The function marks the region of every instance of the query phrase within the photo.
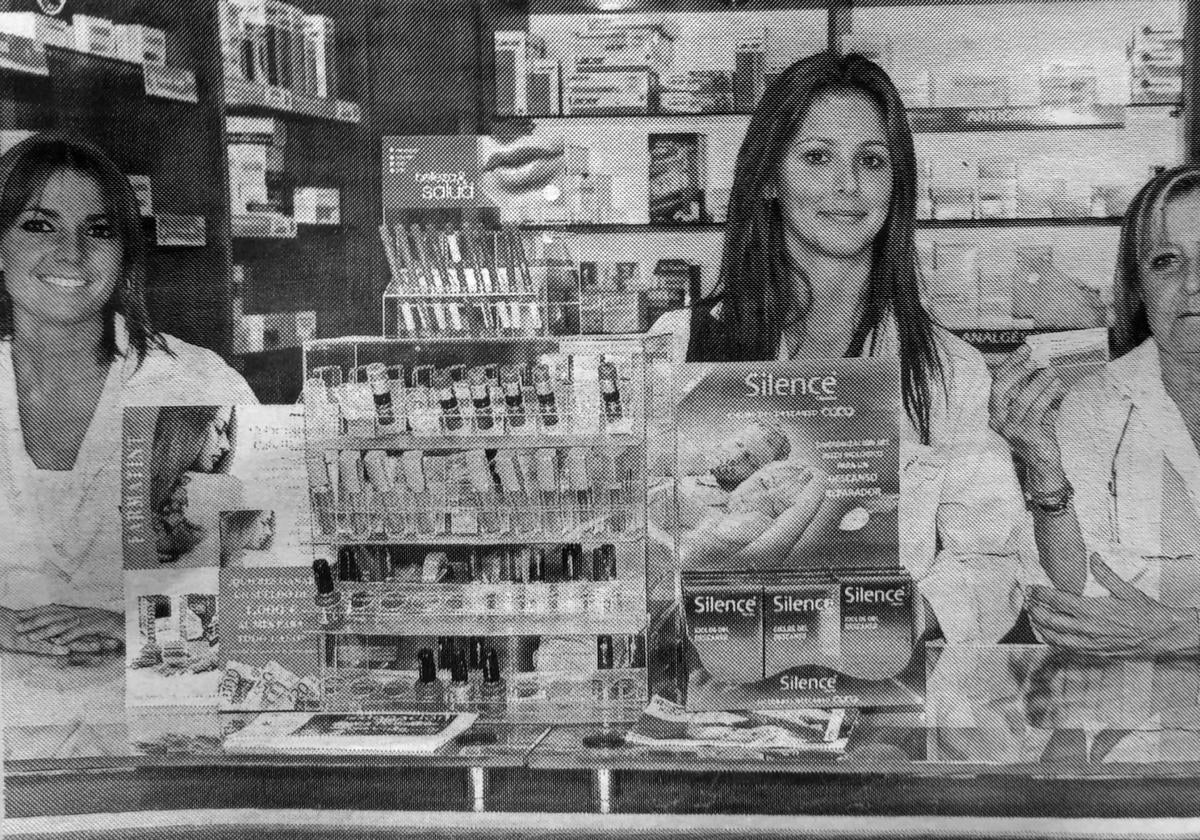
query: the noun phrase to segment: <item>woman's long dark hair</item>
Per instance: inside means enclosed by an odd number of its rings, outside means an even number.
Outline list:
[[[1118,358],[1149,339],[1152,335],[1141,291],[1141,261],[1151,240],[1161,229],[1163,222],[1161,213],[1168,201],[1200,188],[1200,165],[1189,164],[1170,168],[1156,175],[1142,187],[1130,204],[1124,216],[1119,241],[1113,286],[1115,320],[1110,333],[1111,357]]]
[[[858,355],[889,314],[894,314],[899,340],[903,399],[906,410],[925,444],[930,438],[931,379],[944,385],[943,368],[933,331],[933,323],[921,303],[915,245],[916,165],[912,135],[905,109],[891,80],[882,69],[862,56],[822,52],[796,62],[769,85],[754,112],[737,158],[729,205],[724,246],[716,291],[693,312],[692,337],[688,357],[691,361],[755,361],[775,359],[786,327],[811,315],[803,302],[793,300],[790,281],[791,269],[779,202],[773,198],[784,158],[810,106],[822,95],[831,91],[857,91],[866,95],[879,106],[886,132],[894,177],[887,220],[873,247],[873,257],[863,315],[850,344],[851,355]],[[713,332],[696,330],[718,300],[722,303]]]
[[[152,443],[150,505],[156,526],[160,558],[167,557],[173,560],[189,551],[203,540],[206,529],[185,519],[174,531],[166,531],[164,519],[172,496],[183,481],[188,472],[193,471],[212,427],[223,410],[223,406],[166,406],[159,409]],[[236,449],[236,409],[232,409],[227,432],[230,448],[211,469],[211,474],[225,474],[229,472]]]
[[[121,355],[114,330],[113,314],[119,312],[125,317],[129,344],[140,364],[151,347],[169,352],[163,337],[154,330],[145,302],[147,248],[136,197],[128,179],[102,150],[87,141],[71,135],[47,133],[34,135],[17,144],[0,158],[0,231],[7,232],[30,204],[39,196],[54,173],[72,170],[93,179],[99,187],[110,222],[122,246],[122,273],[104,309],[104,325],[100,343],[96,349],[98,361],[103,365]],[[11,338],[13,334],[12,301],[0,277],[0,337]]]

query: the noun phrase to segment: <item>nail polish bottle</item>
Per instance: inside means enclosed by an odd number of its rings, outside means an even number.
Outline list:
[[[529,613],[540,614],[548,612],[550,608],[550,592],[546,580],[545,557],[546,551],[545,547],[539,546],[531,550],[529,557],[529,567],[527,575],[527,584],[525,588],[524,610]]]
[[[460,711],[470,710],[475,704],[476,700],[475,689],[470,680],[470,672],[466,653],[461,649],[455,649],[452,671],[452,677],[448,689],[448,700],[450,708]]]
[[[611,635],[599,635],[597,639],[597,674],[592,682],[593,700],[598,706],[607,706],[612,702],[609,675],[605,673],[598,673],[611,671],[613,666],[613,643]]]
[[[507,701],[507,688],[504,680],[500,673],[497,653],[494,648],[488,648],[485,656],[483,672],[483,682],[480,688],[480,699],[486,709],[501,715],[506,707]]]
[[[613,424],[621,420],[623,414],[621,396],[619,391],[618,374],[616,367],[613,363],[606,361],[600,361],[598,368],[598,375],[600,386],[604,417],[607,424]]]
[[[452,676],[453,660],[455,651],[452,637],[439,637],[437,641],[437,652],[436,656],[437,670],[437,678],[444,684],[450,682]]]
[[[558,594],[556,612],[564,614],[578,613],[580,609],[580,588],[578,583],[582,558],[582,547],[576,544],[567,544],[562,547],[561,554],[560,582],[558,586]]]
[[[492,433],[494,426],[494,418],[492,412],[492,397],[486,372],[483,367],[475,367],[469,370],[469,387],[476,431],[483,433]]]
[[[418,677],[414,685],[414,695],[416,704],[423,709],[437,709],[443,707],[445,702],[443,684],[438,678],[436,664],[433,651],[427,648],[422,648],[418,654]]]
[[[501,368],[501,379],[508,427],[512,430],[523,430],[526,423],[522,377],[521,368],[515,365],[506,365]]]
[[[315,597],[315,602],[318,609],[317,621],[319,626],[324,629],[336,629],[344,624],[345,614],[340,595],[335,586],[331,570],[328,561],[323,557],[315,560],[313,564],[313,570],[317,593]]]
[[[538,364],[533,369],[533,377],[536,396],[538,402],[542,427],[548,430],[554,429],[558,424],[558,418],[554,386],[551,379],[549,367],[543,364]]]

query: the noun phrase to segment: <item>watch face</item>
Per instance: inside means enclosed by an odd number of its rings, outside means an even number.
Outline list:
[[[66,4],[66,0],[36,0],[41,11],[48,15],[57,15],[62,11]]]

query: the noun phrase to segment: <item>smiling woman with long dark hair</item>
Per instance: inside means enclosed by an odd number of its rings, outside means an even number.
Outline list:
[[[213,353],[155,331],[144,300],[147,255],[136,200],[127,178],[99,148],[72,135],[42,134],[26,139],[0,157],[0,460],[0,612],[0,649],[3,653],[5,741],[9,757],[42,757],[62,743],[65,733],[93,723],[92,743],[125,749],[121,656],[125,628],[120,504],[122,415],[125,405],[257,402],[244,380]],[[62,667],[87,663],[93,668]]]
[[[935,324],[922,305],[915,243],[916,168],[912,132],[895,86],[881,68],[861,56],[821,53],[795,62],[769,86],[752,115],[736,164],[716,292],[690,309],[667,314],[652,331],[675,333],[678,352],[690,361],[757,361],[889,355],[899,357],[904,415],[901,419],[901,559],[928,600],[947,637],[954,641],[995,641],[1012,627],[1021,603],[1013,538],[1022,503],[1006,449],[986,425],[990,377],[979,352]]]

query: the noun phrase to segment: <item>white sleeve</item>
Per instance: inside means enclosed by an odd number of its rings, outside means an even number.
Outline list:
[[[980,359],[977,364],[966,364],[954,372],[960,383],[949,392],[959,411],[951,405],[953,435],[946,449],[945,471],[936,516],[939,551],[926,577],[921,582],[921,591],[929,601],[949,642],[996,642],[1013,626],[1022,606],[1020,560],[1017,548],[1018,528],[1025,511],[1009,448],[987,425],[991,378]]]

